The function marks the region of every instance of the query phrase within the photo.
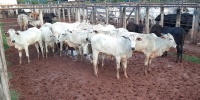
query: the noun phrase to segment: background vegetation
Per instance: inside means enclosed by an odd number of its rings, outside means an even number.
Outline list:
[[[0,32],[1,30],[3,40],[4,50],[7,50],[9,46],[8,47],[6,36],[4,32],[3,34],[2,28],[3,24],[1,22],[0,24]]]

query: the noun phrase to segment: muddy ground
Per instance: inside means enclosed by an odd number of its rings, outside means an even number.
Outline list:
[[[184,60],[182,63],[175,63],[176,58],[175,53],[175,49],[170,49],[170,54],[166,57],[160,57],[153,59],[152,63],[150,66],[151,70],[146,77],[144,74],[143,66],[144,60],[144,55],[140,53],[135,52],[129,60],[127,71],[129,77],[127,80],[124,76],[121,68],[120,75],[120,79],[116,79],[116,66],[114,61],[107,59],[103,68],[99,64],[99,76],[97,77],[94,75],[93,68],[89,61],[85,60],[81,62],[77,61],[70,57],[59,57],[57,51],[54,58],[52,51],[49,53],[49,57],[46,59],[42,59],[41,54],[39,59],[37,59],[37,54],[36,50],[34,46],[30,46],[29,51],[31,63],[27,64],[27,58],[25,57],[25,53],[23,50],[23,57],[21,66],[17,63],[19,62],[18,51],[14,47],[10,47],[5,53],[8,64],[8,69],[9,73],[12,73],[12,77],[10,80],[10,88],[15,89],[20,95],[18,100],[196,100],[200,99],[200,64],[195,63]],[[184,47],[184,54],[200,58],[200,47],[186,43]]]

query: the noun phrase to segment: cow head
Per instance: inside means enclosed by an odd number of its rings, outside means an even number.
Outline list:
[[[6,33],[10,35],[9,36],[11,40],[11,42],[15,43],[17,36],[20,35],[19,32],[18,32],[13,29],[9,29]]]
[[[177,45],[176,44],[173,36],[169,33],[162,35],[162,38],[165,39],[166,39],[170,41],[168,44],[171,48],[172,47],[176,48]]]
[[[131,50],[135,50],[136,40],[137,36],[133,34],[132,34],[128,36],[121,36],[124,38],[130,40],[131,48]]]
[[[163,35],[161,35],[162,27],[163,26],[156,24],[151,28],[150,33],[154,33],[159,37]]]

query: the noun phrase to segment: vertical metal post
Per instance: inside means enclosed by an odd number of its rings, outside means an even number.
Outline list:
[[[63,10],[65,10],[62,4],[62,9],[63,21],[65,21],[65,11]]]
[[[68,20],[71,24],[71,19],[70,12],[70,8],[67,9],[68,16]]]
[[[164,22],[164,7],[161,7],[160,10],[161,16],[159,25],[160,24],[163,28]]]
[[[3,37],[2,39],[1,27],[0,29],[0,80],[1,78],[0,84],[2,87],[0,89],[3,89],[3,97],[4,99],[2,100],[11,100],[9,89],[9,88],[8,81],[9,83],[7,71],[7,66],[5,58],[5,54],[3,44],[3,39],[2,41]]]
[[[126,28],[126,7],[123,7],[123,28]]]
[[[176,23],[176,27],[180,27],[180,23],[181,15],[181,9],[179,8],[178,7],[177,12]]]
[[[149,32],[149,7],[146,8],[146,12],[145,25],[145,34],[148,34]]]
[[[199,27],[199,22],[200,18],[199,20],[200,15],[199,12],[200,12],[200,8],[195,8],[193,16],[192,28],[191,33],[191,38],[190,43],[195,44],[197,43],[197,39],[198,29],[200,26]]]
[[[138,24],[139,24],[139,8],[138,3],[135,9],[135,23]]]
[[[109,8],[110,7],[106,6],[106,24],[108,25],[109,24],[108,19],[109,21]]]

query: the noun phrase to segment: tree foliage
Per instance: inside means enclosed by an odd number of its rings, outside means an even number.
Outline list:
[[[17,0],[17,3],[20,4],[24,3],[26,1],[24,0]]]

